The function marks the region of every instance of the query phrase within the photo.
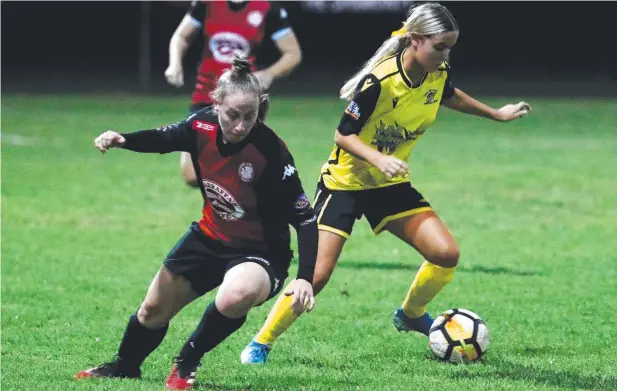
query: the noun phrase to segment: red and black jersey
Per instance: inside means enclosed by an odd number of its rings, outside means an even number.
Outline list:
[[[188,13],[195,24],[204,30],[205,43],[202,60],[199,65],[197,79],[193,97],[193,104],[204,103],[208,104],[213,103],[208,93],[214,89],[216,80],[226,69],[230,68],[235,55],[245,56],[254,64],[256,50],[266,37],[275,41],[292,31],[287,18],[286,10],[268,1],[248,1],[237,3],[226,1],[193,1],[189,9]]]
[[[235,144],[224,143],[217,114],[210,108],[193,114],[181,122],[155,129],[123,134],[127,142],[123,148],[138,152],[168,153],[175,151],[190,152],[204,199],[202,217],[199,224],[205,235],[229,247],[264,254],[287,268],[291,259],[289,223],[294,226],[298,234],[299,266],[298,277],[312,282],[317,249],[317,234],[316,217],[302,186],[293,157],[281,139],[259,120],[245,139]]]

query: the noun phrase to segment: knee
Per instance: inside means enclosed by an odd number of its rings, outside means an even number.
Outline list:
[[[438,249],[430,254],[427,254],[426,259],[430,262],[439,266],[446,268],[452,268],[457,266],[460,255],[460,251],[458,246],[455,243],[443,246]]]
[[[224,295],[216,298],[216,305],[219,311],[223,314],[230,317],[245,316],[251,308],[258,304],[260,293],[256,290],[240,286],[238,287],[234,287],[226,291]]]
[[[191,187],[198,187],[199,185],[195,174],[192,168],[188,169],[183,168],[182,173],[183,178],[186,184]]]
[[[169,319],[165,316],[165,312],[161,305],[144,301],[138,310],[137,315],[138,320],[145,328],[156,328],[161,327],[168,323]]]

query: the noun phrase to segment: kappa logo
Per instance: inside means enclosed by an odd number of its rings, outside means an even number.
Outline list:
[[[432,89],[428,91],[423,95],[426,97],[425,105],[430,104],[438,102],[437,101],[435,97],[437,93],[437,90],[433,89]]]
[[[208,132],[217,130],[218,126],[213,124],[197,120],[192,121],[192,127],[194,130],[201,131],[206,131]]]
[[[282,180],[284,180],[288,177],[289,177],[293,176],[296,171],[297,171],[295,167],[290,164],[288,164],[288,165],[284,167],[284,171],[283,175]]]

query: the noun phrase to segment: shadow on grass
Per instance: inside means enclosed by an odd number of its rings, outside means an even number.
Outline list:
[[[488,267],[480,265],[473,265],[471,266],[459,266],[456,272],[469,273],[481,273],[495,275],[505,274],[521,276],[539,276],[543,274],[536,271],[519,270],[505,267]],[[418,265],[403,263],[368,262],[341,262],[336,266],[340,268],[359,269],[397,270],[416,270],[420,267]]]
[[[549,370],[532,366],[509,361],[497,361],[487,360],[470,366],[470,370],[477,365],[484,367],[485,371],[480,372],[476,371],[462,371],[453,373],[449,376],[455,379],[480,379],[489,381],[499,379],[518,381],[534,382],[543,385],[549,385],[561,389],[592,390],[613,390],[617,389],[617,377],[613,376],[591,375],[585,375],[557,369],[553,370]]]

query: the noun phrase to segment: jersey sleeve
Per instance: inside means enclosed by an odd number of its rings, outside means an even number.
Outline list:
[[[276,41],[291,32],[292,32],[292,29],[288,19],[288,15],[286,9],[279,6],[280,5],[272,4],[271,8],[268,11],[265,18],[265,35],[269,37],[274,41]]]
[[[196,148],[196,135],[191,125],[194,114],[182,121],[171,125],[166,125],[156,129],[142,130],[130,133],[121,133],[126,141],[123,148],[132,151],[146,153],[168,153],[178,151],[194,152]]]
[[[449,66],[448,65],[446,72],[447,72],[447,76],[446,81],[444,85],[444,89],[442,95],[441,102],[443,102],[449,100],[453,96],[455,92],[455,88],[451,77],[451,70]]]
[[[358,134],[366,122],[372,115],[378,102],[381,91],[381,86],[379,81],[372,73],[360,80],[358,91],[345,110],[338,127],[338,131],[344,135]]]
[[[284,212],[289,218],[289,224],[293,226],[297,232],[298,244],[299,264],[297,278],[306,280],[312,283],[317,254],[318,237],[317,220],[315,213],[304,190],[293,158],[291,154],[283,144],[282,147],[282,155],[280,161],[276,163],[276,169],[272,171],[277,177],[282,198],[281,201]]]
[[[197,0],[193,0],[191,3],[187,12],[187,15],[190,16],[193,22],[197,27],[201,27],[203,24],[204,19],[205,21],[207,11],[206,10],[206,6],[204,2]]]

